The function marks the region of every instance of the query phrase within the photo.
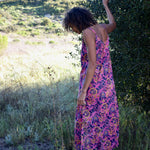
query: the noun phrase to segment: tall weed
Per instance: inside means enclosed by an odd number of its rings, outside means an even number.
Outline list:
[[[6,35],[4,35],[4,36],[0,34],[0,55],[2,55],[4,51],[5,47],[6,48],[8,44],[8,39]]]

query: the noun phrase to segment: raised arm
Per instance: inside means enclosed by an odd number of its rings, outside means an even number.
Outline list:
[[[106,12],[107,13],[107,17],[109,22],[109,24],[102,24],[103,28],[104,26],[107,32],[108,33],[112,32],[116,27],[116,23],[114,18],[108,6],[108,4],[109,0],[103,0],[103,4]]]

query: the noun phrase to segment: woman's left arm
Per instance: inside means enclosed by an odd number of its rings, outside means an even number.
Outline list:
[[[86,93],[89,86],[92,80],[96,67],[96,50],[95,35],[90,29],[85,29],[83,32],[83,38],[85,43],[87,47],[88,55],[88,66],[86,75],[85,80],[85,81],[82,88],[80,92],[77,100],[77,104],[82,105],[86,104],[85,101]]]

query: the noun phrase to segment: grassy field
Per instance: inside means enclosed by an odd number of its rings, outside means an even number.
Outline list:
[[[5,138],[5,145],[11,147],[15,147],[19,149],[24,149],[24,147],[19,144],[26,143],[27,138],[32,143],[47,140],[51,144],[53,148],[62,149],[72,147],[73,139],[73,135],[74,117],[77,93],[78,85],[78,78],[80,67],[71,65],[75,61],[64,57],[74,49],[74,45],[80,43],[76,40],[72,41],[74,34],[64,32],[61,22],[63,16],[62,11],[58,14],[59,11],[41,13],[43,7],[39,6],[33,7],[34,6],[10,5],[12,6],[5,5],[0,11],[1,16],[0,21],[1,26],[0,29],[2,34],[8,36],[8,46],[0,60],[0,103],[0,137]],[[60,3],[53,2],[52,5],[57,5]],[[50,18],[45,17],[46,13]],[[46,2],[44,9],[48,5]],[[59,7],[63,8],[62,5]]]
[[[12,144],[16,145],[21,142],[24,142],[27,137],[32,139],[34,141],[42,140],[44,138],[54,142],[59,147],[61,142],[71,142],[73,139],[72,135],[74,114],[75,110],[78,82],[78,75],[79,69],[68,64],[70,63],[64,64],[65,63],[54,65],[46,64],[41,61],[47,58],[43,56],[41,58],[40,56],[35,59],[31,56],[26,57],[10,56],[9,57],[1,59],[0,63],[3,64],[3,71],[1,74],[1,86],[0,93],[1,97],[0,106],[1,113],[0,122],[0,137],[5,137],[7,145]],[[72,143],[67,143],[65,144],[69,145]],[[70,137],[67,136],[69,132]],[[57,55],[55,56],[52,57],[57,57]]]
[[[79,65],[72,65],[74,64],[78,64],[79,60],[66,58],[68,54],[74,51],[78,48],[79,43],[74,34],[65,32],[62,27],[61,23],[65,11],[73,6],[76,6],[75,1],[63,0],[45,2],[44,5],[38,5],[36,6],[30,5],[6,4],[0,7],[0,34],[8,36],[8,45],[4,53],[0,58],[0,138],[4,139],[6,147],[14,148],[18,150],[24,150],[27,140],[31,143],[41,142],[42,146],[46,140],[50,144],[51,148],[45,147],[45,149],[57,149],[61,150],[65,149],[69,150],[73,149],[74,132],[74,122],[76,103],[76,99],[78,92],[78,82],[80,69]],[[118,150],[148,150],[150,147],[150,130],[149,113],[144,112],[140,107],[128,107],[122,106],[119,102],[120,120],[120,129],[119,146]],[[34,147],[26,147],[28,149],[41,149],[38,145],[34,145]],[[49,20],[45,15],[50,16]]]

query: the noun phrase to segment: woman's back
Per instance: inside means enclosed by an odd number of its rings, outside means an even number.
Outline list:
[[[105,28],[102,24],[97,24],[93,26],[90,28],[94,29],[96,35],[104,42],[107,40],[108,36],[107,32]]]

